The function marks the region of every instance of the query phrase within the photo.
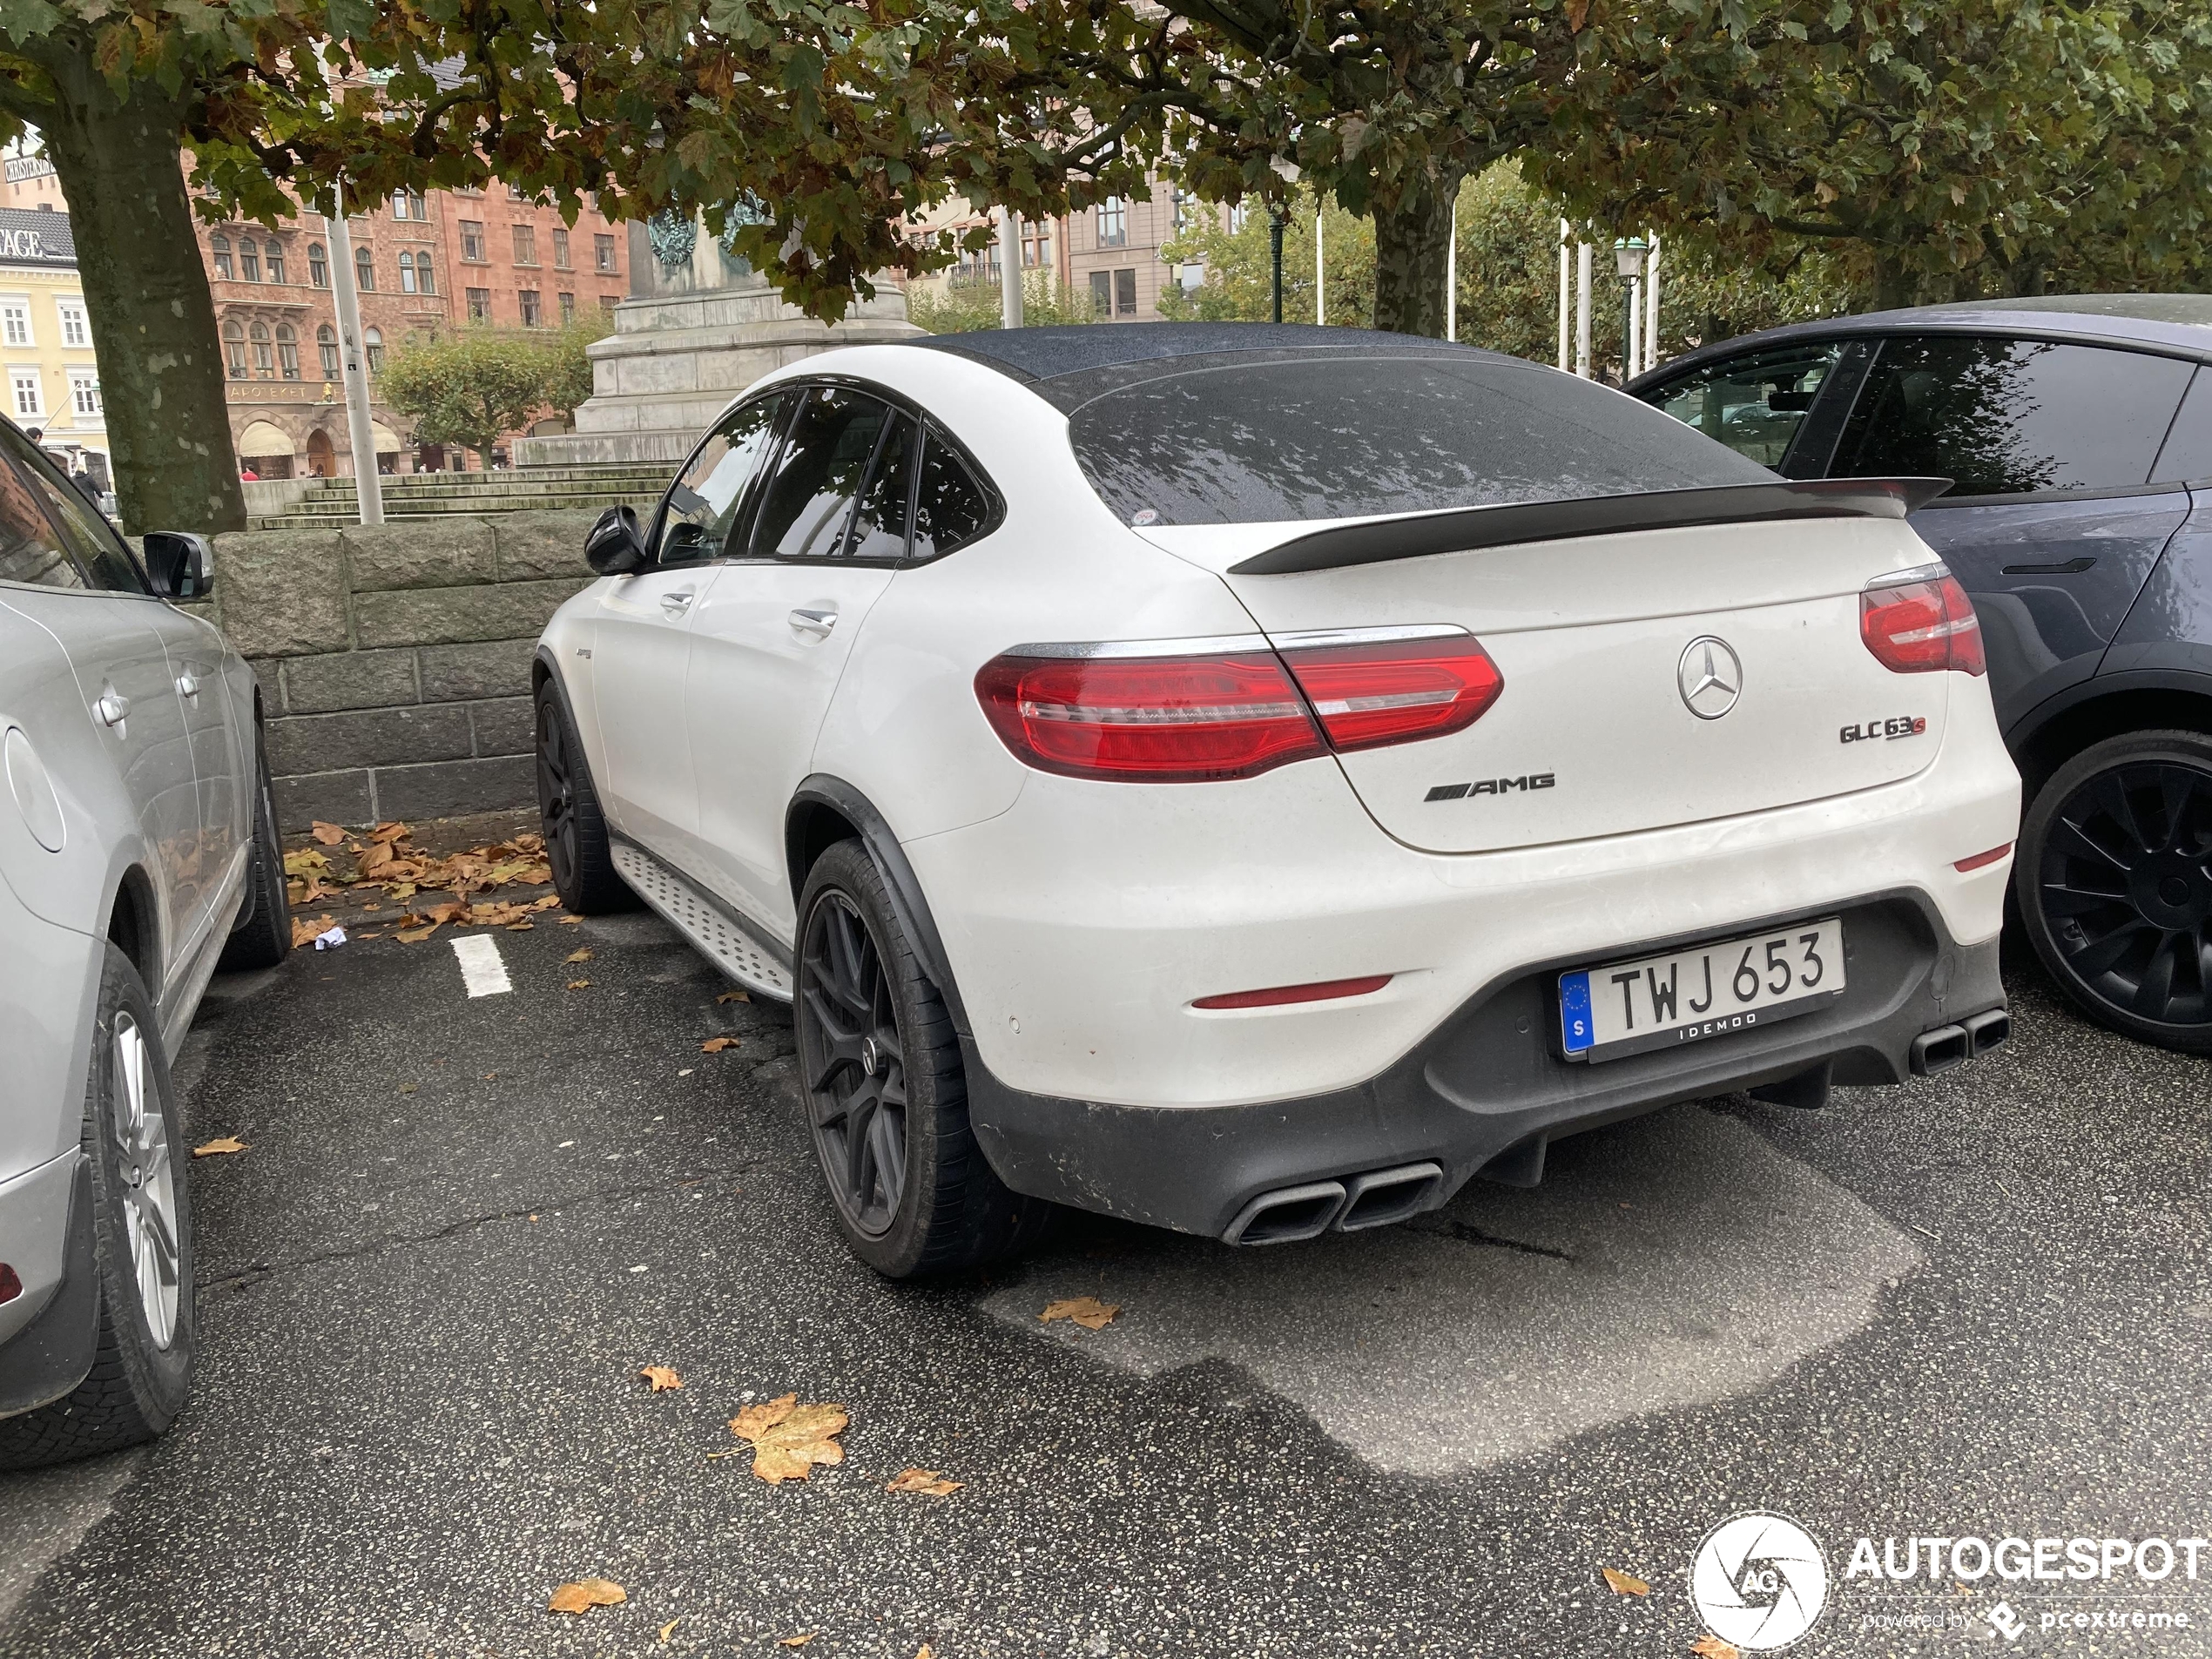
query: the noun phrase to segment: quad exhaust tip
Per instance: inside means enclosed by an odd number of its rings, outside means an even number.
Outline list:
[[[1361,1174],[1346,1179],[1311,1183],[1264,1193],[1248,1203],[1224,1233],[1224,1241],[1233,1245],[1260,1245],[1300,1242],[1332,1230],[1349,1231],[1394,1224],[1432,1206],[1441,1191],[1445,1172],[1435,1163],[1422,1163]]]

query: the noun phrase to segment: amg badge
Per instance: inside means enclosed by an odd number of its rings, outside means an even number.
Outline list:
[[[1435,786],[1429,789],[1424,799],[1428,802],[1459,799],[1476,796],[1505,794],[1517,791],[1525,792],[1553,788],[1555,784],[1555,775],[1549,772],[1514,777],[1480,779],[1474,782]]]
[[[1844,725],[1840,730],[1840,741],[1844,744],[1879,739],[1892,740],[1925,734],[1927,723],[1925,717],[1901,716],[1892,718],[1871,719],[1865,723]]]

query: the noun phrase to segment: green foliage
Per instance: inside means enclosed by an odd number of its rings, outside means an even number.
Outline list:
[[[1001,326],[1003,315],[1002,289],[996,280],[972,278],[953,280],[939,289],[914,286],[907,290],[909,320],[929,334],[939,334],[994,329]],[[1096,320],[1095,307],[1088,293],[1081,293],[1048,271],[1031,268],[1023,273],[1023,322],[1031,327],[1089,323]]]
[[[455,331],[410,336],[393,352],[379,381],[380,394],[393,408],[416,418],[415,441],[462,445],[475,449],[489,467],[492,448],[503,435],[524,429],[537,414],[577,391],[573,359],[581,358],[583,341],[564,340],[567,331],[508,330],[473,324]]]
[[[544,406],[564,419],[572,416],[577,408],[592,394],[594,381],[587,347],[611,334],[614,326],[610,314],[603,309],[582,313],[551,334],[540,335],[549,359],[543,390]]]
[[[1206,273],[1203,285],[1187,291],[1170,286],[1158,305],[1163,316],[1179,320],[1267,320],[1272,314],[1272,268],[1269,218],[1265,211],[1257,208],[1243,214],[1241,226],[1233,232],[1210,215],[1162,248],[1162,259],[1176,264],[1202,263]],[[1371,327],[1374,304],[1375,241],[1372,220],[1353,216],[1331,201],[1323,213],[1323,275],[1326,291],[1325,321],[1335,326]],[[1284,316],[1287,322],[1314,320],[1314,210],[1310,199],[1290,208],[1284,233]]]

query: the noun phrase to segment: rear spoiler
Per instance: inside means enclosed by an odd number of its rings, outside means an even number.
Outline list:
[[[1287,574],[1560,539],[1642,530],[1752,522],[1833,517],[1903,518],[1952,488],[1950,478],[1905,478],[1784,481],[1457,509],[1323,529],[1293,538],[1233,565],[1230,575]]]

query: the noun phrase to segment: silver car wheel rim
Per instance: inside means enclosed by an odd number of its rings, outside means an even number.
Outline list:
[[[129,1013],[116,1017],[110,1108],[122,1180],[125,1224],[132,1269],[150,1336],[156,1348],[166,1350],[174,1339],[179,1301],[178,1208],[167,1125],[158,1099],[151,1099],[147,1039]]]

